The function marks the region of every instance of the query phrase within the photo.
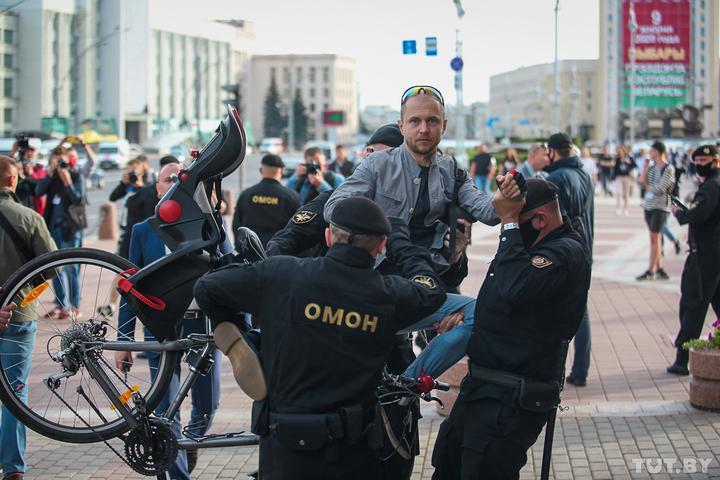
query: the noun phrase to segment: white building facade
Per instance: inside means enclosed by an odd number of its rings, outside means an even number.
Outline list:
[[[251,100],[249,116],[257,140],[263,137],[264,102],[271,82],[271,77],[275,78],[281,101],[280,110],[287,113],[291,93],[299,90],[309,118],[308,127],[308,139],[334,141],[340,143],[352,143],[358,130],[358,101],[357,84],[355,74],[356,64],[354,59],[334,54],[300,55],[257,55],[252,58],[252,75]],[[345,124],[337,127],[327,127],[323,125],[323,112],[328,110],[339,110],[344,112]]]

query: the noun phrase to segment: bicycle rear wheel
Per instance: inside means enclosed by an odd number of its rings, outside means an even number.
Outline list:
[[[115,352],[102,349],[104,341],[119,339],[118,318],[136,323],[137,336],[141,333],[140,323],[123,302],[114,318],[103,307],[112,303],[119,274],[133,266],[130,262],[116,255],[100,250],[80,248],[59,250],[39,257],[23,266],[5,284],[0,299],[0,305],[4,306],[12,302],[18,305],[8,331],[0,335],[0,399],[18,420],[41,435],[60,441],[75,443],[92,443],[115,437],[127,431],[129,426],[97,382],[98,372],[110,380],[115,390],[121,395],[138,388],[149,412],[158,404],[170,381],[176,364],[177,352],[150,352],[154,365],[151,369],[149,360],[136,360],[127,376],[116,368]],[[56,306],[76,302],[75,307],[69,306],[58,316]],[[128,405],[134,405],[127,394]]]

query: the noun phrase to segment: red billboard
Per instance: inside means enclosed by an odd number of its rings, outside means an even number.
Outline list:
[[[634,90],[636,107],[653,108],[675,108],[687,103],[689,92],[689,78],[691,66],[691,0],[623,0],[622,9],[622,54],[623,58],[622,75],[625,79],[623,91],[623,106],[629,108],[631,69],[631,24],[635,26],[634,40],[636,60]]]

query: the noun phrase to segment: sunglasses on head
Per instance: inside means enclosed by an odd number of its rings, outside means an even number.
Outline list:
[[[426,94],[431,96],[440,102],[444,107],[444,99],[440,91],[436,88],[431,86],[423,85],[419,85],[408,88],[403,94],[401,100],[401,106],[411,97],[421,94]]]

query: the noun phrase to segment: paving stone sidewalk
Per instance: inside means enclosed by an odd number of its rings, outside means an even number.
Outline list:
[[[613,199],[598,198],[596,212],[596,240],[594,274],[589,303],[592,326],[593,354],[588,386],[584,388],[566,387],[562,403],[569,408],[558,415],[552,466],[552,479],[621,479],[720,478],[720,415],[696,410],[687,403],[688,379],[667,375],[663,369],[675,357],[670,339],[676,334],[680,274],[685,254],[676,255],[667,244],[665,260],[671,281],[638,283],[633,278],[644,271],[647,260],[647,236],[641,210],[636,201],[629,216],[615,216]],[[140,478],[103,445],[71,445],[54,442],[30,432],[28,451],[29,479],[131,479]],[[194,479],[242,479],[257,466],[257,447],[202,451]],[[215,420],[212,432],[235,431],[247,428],[250,403],[234,386],[229,364],[223,366],[221,407]],[[475,296],[483,279],[486,267],[497,246],[497,230],[476,226],[470,251],[471,274],[463,286],[465,293]],[[433,443],[442,419],[430,405],[425,405],[421,425],[421,454],[417,460],[413,479],[430,479],[432,474],[431,457]],[[520,477],[529,479],[539,477],[543,440],[543,435],[528,453],[528,463]],[[95,246],[112,251],[115,245],[96,241]],[[182,414],[188,419],[189,401]],[[670,223],[674,231],[682,232],[678,225]],[[113,441],[115,448],[121,448],[121,443]]]

